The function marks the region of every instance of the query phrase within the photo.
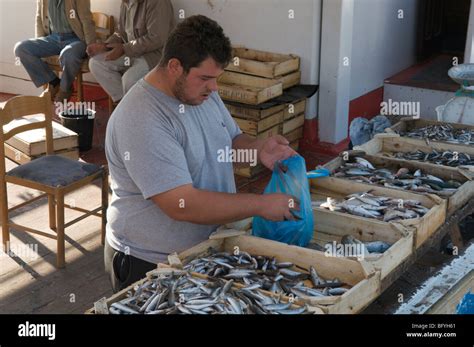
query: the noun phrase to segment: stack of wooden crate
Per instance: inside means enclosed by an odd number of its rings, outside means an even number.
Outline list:
[[[292,147],[297,150],[299,140],[303,135],[304,114],[306,99],[299,100],[291,103],[283,102],[266,107],[261,106],[281,96],[284,90],[300,84],[301,77],[300,60],[298,56],[273,53],[238,47],[233,49],[233,60],[218,79],[219,94],[224,101],[230,113],[243,132],[255,138],[264,139],[280,134],[285,136],[290,142]],[[237,174],[246,177],[251,177],[263,170],[263,166],[257,166],[252,168],[236,169]]]
[[[285,138],[290,142],[290,146],[297,151],[299,147],[299,141],[303,136],[303,127],[305,119],[306,99],[303,99],[293,103],[285,105],[283,121],[282,128],[282,133]]]
[[[5,156],[18,164],[23,164],[46,154],[46,138],[44,129],[36,129],[20,133],[7,140],[5,144]],[[75,160],[79,159],[78,140],[78,134],[53,121],[53,141],[55,153]],[[20,118],[11,122],[4,126],[4,131],[29,123],[42,121],[45,118],[42,116],[31,116]]]

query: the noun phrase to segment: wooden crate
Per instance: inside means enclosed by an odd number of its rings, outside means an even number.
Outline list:
[[[242,73],[233,72],[229,71],[226,71],[220,75],[218,79],[218,83],[232,84],[244,86],[253,86],[257,87],[262,86],[262,78],[255,76]],[[300,84],[301,76],[301,71],[296,71],[285,75],[274,78],[266,79],[264,80],[270,81],[274,84],[282,83],[283,90],[287,89],[296,85]]]
[[[253,135],[249,134],[249,136],[260,139],[266,139],[272,137],[272,136],[281,135],[281,124],[278,124],[262,132],[255,136],[256,135]]]
[[[236,84],[234,83],[234,79],[228,75],[222,74],[218,79],[218,92],[222,99],[253,105],[257,105],[279,96],[283,94],[283,86],[282,82],[278,82],[270,79],[255,77],[251,79],[242,80],[242,83]]]
[[[373,164],[377,168],[388,168],[396,171],[403,167],[413,171],[420,169],[425,173],[430,174],[445,180],[456,180],[462,183],[462,185],[454,194],[447,198],[442,196],[439,197],[447,200],[447,216],[451,216],[455,212],[469,202],[470,199],[474,197],[474,181],[470,178],[470,174],[459,168],[439,166],[415,161],[403,161],[369,155],[361,155]],[[342,157],[338,157],[323,166],[332,172],[333,172],[342,165],[343,165],[344,161]],[[354,181],[341,177],[341,179],[345,179],[348,181],[353,182]],[[389,187],[388,189],[397,189],[395,188]],[[405,190],[401,188],[398,190]]]
[[[230,64],[224,70],[243,73],[268,78],[274,78],[278,76],[286,75],[292,72],[299,70],[300,64],[300,59],[298,56],[290,54],[291,55],[280,54],[245,48],[243,47],[233,47],[233,58]]]
[[[285,138],[291,143],[298,141],[302,138],[303,138],[304,128],[305,127],[300,127],[284,135]]]
[[[404,117],[399,122],[384,130],[388,133],[393,134],[398,134],[399,132],[403,132],[410,131],[428,126],[437,125],[447,124],[451,126],[455,129],[463,129],[474,130],[474,125],[469,125],[458,123],[441,122],[432,120],[422,119],[414,119],[410,117]],[[450,144],[452,143],[441,141],[437,141],[429,140],[429,142],[438,142]],[[474,145],[458,144],[461,146],[474,147]]]
[[[36,129],[20,133],[7,140],[6,143],[14,149],[18,150],[28,157],[32,158],[37,157],[46,153],[46,137],[44,129]],[[70,151],[74,148],[78,147],[78,135],[74,132],[66,128],[60,124],[53,121],[53,135],[54,151],[61,151],[68,150]],[[4,131],[8,131],[13,128],[23,125],[43,121],[45,116],[29,116],[27,117],[22,117],[9,123],[4,126]]]
[[[298,115],[292,119],[284,121],[282,127],[282,134],[285,135],[303,126],[305,121],[305,117],[304,113]]]
[[[304,99],[293,103],[287,104],[286,105],[284,109],[284,117],[283,115],[284,120],[288,120],[300,114],[305,112],[306,106],[306,99]]]
[[[234,116],[233,118],[236,122],[242,131],[247,134],[256,136],[264,131],[276,126],[282,123],[283,119],[283,111],[279,111],[281,112],[276,113],[265,118],[260,120],[251,120],[239,118]]]
[[[227,103],[225,105],[231,115],[240,118],[252,120],[260,120],[270,116],[274,114],[284,110],[286,106],[285,104],[278,105],[271,107],[267,109],[260,109],[242,106],[243,105],[238,105]]]
[[[5,153],[6,157],[20,165],[25,164],[41,156],[42,155],[32,157],[27,155],[20,151],[5,143]],[[79,160],[79,152],[78,148],[69,149],[61,150],[55,152],[56,155],[60,155],[73,160]]]
[[[411,199],[420,201],[426,207],[431,210],[420,218],[404,220],[395,222],[407,227],[412,227],[416,229],[414,236],[414,247],[419,248],[446,220],[447,202],[437,196],[429,194],[424,195],[406,191],[398,190],[345,180],[332,177],[327,178],[311,179],[310,184],[313,199],[320,200],[324,200],[328,197],[342,199],[348,195],[355,193],[369,191],[375,195],[391,197],[401,199]],[[356,225],[361,220],[373,222],[374,228],[381,228],[391,223],[357,216],[341,212],[333,211],[329,211],[333,216],[334,224],[338,223],[343,216],[350,216],[349,220]],[[320,211],[325,209],[318,207],[314,207],[315,210]]]
[[[306,269],[313,266],[323,278],[337,278],[353,287],[347,292],[340,296],[313,298],[297,298],[296,303],[300,303],[299,299],[308,305],[323,309],[327,313],[340,313],[345,314],[358,313],[380,294],[380,271],[375,271],[372,265],[367,262],[335,257],[328,257],[321,252],[251,236],[242,235],[231,237],[208,240],[178,255],[184,265],[196,257],[205,256],[210,248],[220,251],[234,252],[236,249],[247,252],[253,255],[259,255],[276,258],[280,262],[287,261]]]
[[[382,280],[388,275],[400,264],[413,253],[414,235],[416,229],[396,223],[377,223],[377,226],[369,220],[361,218],[355,223],[351,215],[345,214],[339,214],[337,217],[330,211],[322,209],[313,209],[315,227],[313,239],[311,243],[315,243],[323,247],[328,243],[336,242],[340,244],[341,238],[345,235],[351,235],[364,242],[377,241],[383,241],[393,245],[389,249],[380,256],[369,255],[362,258],[364,260],[371,263],[376,270],[380,270]]]
[[[272,115],[281,111],[283,111],[283,119],[288,120],[295,117],[295,116],[305,112],[306,106],[306,99],[304,99],[299,101],[291,103],[277,105],[269,108],[264,109],[260,109],[250,106],[238,105],[225,102],[226,107],[232,116],[244,119],[253,120],[261,120]]]

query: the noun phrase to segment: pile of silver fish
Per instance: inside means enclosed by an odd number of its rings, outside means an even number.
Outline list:
[[[418,218],[423,216],[430,210],[423,206],[420,201],[416,200],[403,199],[390,197],[378,196],[374,195],[369,192],[362,192],[349,195],[342,201],[339,201],[330,197],[325,201],[312,201],[312,206],[324,208],[333,211],[339,211],[367,218],[380,220],[386,222]]]
[[[430,193],[445,197],[448,197],[455,193],[462,183],[455,180],[450,180],[446,181],[438,177],[425,173],[420,169],[413,171],[406,168],[401,168],[395,171],[387,168],[377,168],[364,158],[357,157],[354,162],[346,162],[334,171],[333,176],[370,184],[378,185],[390,188],[402,189],[422,193]]]
[[[474,145],[474,130],[467,129],[463,128],[455,128],[449,124],[436,124],[420,128],[414,129],[410,131],[402,131],[398,132],[399,135],[408,137],[412,138],[430,140],[438,141],[442,141],[455,144],[459,144]]]
[[[426,153],[420,150],[410,152],[397,152],[389,154],[384,154],[391,157],[408,160],[413,160],[432,163],[439,165],[454,167],[461,166],[469,166],[474,165],[474,160],[469,154],[460,152],[446,151],[443,152],[434,150],[430,153]]]
[[[338,279],[326,280],[320,277],[314,267],[310,267],[309,271],[302,269],[299,271],[297,266],[290,262],[279,262],[274,258],[270,258],[263,256],[253,256],[246,252],[241,251],[236,255],[225,252],[216,252],[210,250],[210,256],[199,258],[193,260],[184,267],[185,270],[207,275],[213,278],[222,278],[234,281],[243,284],[250,289],[260,289],[295,297],[313,297],[336,296],[341,295],[349,290],[345,284]]]
[[[193,314],[205,315],[212,314],[304,314],[309,313],[307,306],[296,306],[290,302],[284,302],[280,297],[270,297],[253,288],[244,288],[238,289],[233,286],[234,280],[229,281],[197,278],[184,271],[174,273],[155,275],[128,293],[128,297],[111,305],[108,311],[112,314],[148,314],[152,315]]]

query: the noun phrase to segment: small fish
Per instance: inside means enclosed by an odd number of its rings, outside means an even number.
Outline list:
[[[311,266],[310,269],[310,278],[314,286],[316,286],[320,284],[322,282],[313,266]]]
[[[359,206],[353,206],[346,204],[342,204],[343,209],[344,209],[352,214],[357,215],[363,217],[371,218],[375,218],[379,217],[379,214],[374,211],[371,211],[363,208]]]
[[[456,191],[456,189],[462,187],[462,182],[450,179],[445,180],[442,178],[428,173],[424,173],[421,169],[415,169],[412,171],[407,168],[401,167],[396,168],[380,167],[372,164],[376,169],[372,170],[357,163],[345,162],[339,167],[335,169],[332,176],[369,184],[382,186],[390,188],[407,190],[424,193],[435,194],[444,197],[452,196]],[[414,152],[415,157],[408,159],[417,160],[423,160],[431,158],[429,154],[418,151]],[[338,211],[338,204],[331,200],[320,207],[324,208],[328,208],[332,211]],[[449,160],[450,152],[436,153],[437,160]],[[468,157],[460,155],[463,160],[468,160]],[[454,165],[457,163],[453,162],[449,165]]]
[[[291,303],[280,303],[278,304],[272,304],[264,306],[264,309],[268,311],[280,311],[289,309],[292,305]]]
[[[296,315],[304,313],[308,310],[307,309],[306,307],[300,307],[302,308],[294,309],[289,309],[277,311],[277,313],[284,315]]]
[[[373,241],[371,242],[364,242],[365,246],[369,253],[383,253],[388,250],[391,246],[389,243],[382,241]]]
[[[348,289],[346,288],[330,288],[328,292],[329,292],[330,295],[342,295],[348,291]]]
[[[375,170],[375,167],[367,160],[361,157],[356,157],[355,159],[357,163],[364,167],[369,168],[367,169]]]
[[[344,172],[346,173],[346,174],[354,176],[370,176],[373,174],[370,172],[365,170],[359,169],[353,168],[355,169],[350,169]]]

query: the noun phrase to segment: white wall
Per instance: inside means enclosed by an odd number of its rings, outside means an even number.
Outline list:
[[[351,100],[382,86],[385,79],[414,64],[415,60],[416,29],[418,14],[418,0],[355,0],[354,5],[352,54],[351,59]],[[404,19],[398,19],[398,9],[403,9]]]
[[[0,0],[0,91],[3,92],[18,94],[39,94],[41,90],[36,88],[31,82],[21,80],[2,76],[2,75],[13,76],[22,79],[29,79],[28,75],[22,66],[15,65],[15,58],[13,53],[13,49],[16,42],[29,38],[34,36],[35,26],[36,0]]]

